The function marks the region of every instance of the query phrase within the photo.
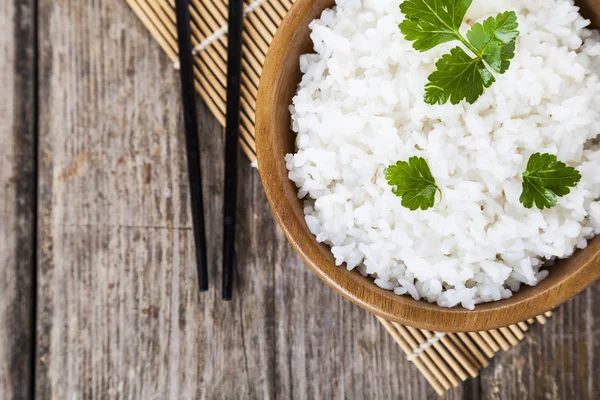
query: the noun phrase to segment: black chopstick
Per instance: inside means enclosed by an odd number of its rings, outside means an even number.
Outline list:
[[[243,6],[242,0],[229,0],[228,11],[228,60],[227,83],[226,130],[225,157],[224,204],[223,257],[222,290],[222,299],[227,300],[232,299],[232,291],[233,269],[235,261],[235,233],[237,186],[237,160],[240,118],[240,93],[242,38]]]
[[[200,155],[195,98],[192,45],[191,39],[189,9],[188,0],[176,0],[176,12],[179,52],[182,100],[183,104],[189,184],[194,238],[196,250],[196,259],[199,288],[200,292],[208,290],[208,282],[204,215],[203,210]]]

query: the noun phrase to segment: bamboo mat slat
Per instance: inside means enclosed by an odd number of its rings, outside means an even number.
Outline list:
[[[405,326],[376,317],[409,359],[419,370],[437,393],[441,395],[470,377],[476,377],[481,369],[487,366],[491,358],[501,351],[507,351],[523,340],[531,325],[537,323],[543,325],[552,314],[548,312],[533,319],[503,328],[485,332],[451,333],[432,332]],[[190,11],[195,59],[195,88],[207,106],[221,124],[225,125],[227,53],[227,0],[190,0]],[[255,132],[254,128],[258,85],[267,52],[275,32],[294,0],[245,0],[245,15],[243,44],[241,129],[240,146],[251,162],[256,162]],[[178,68],[178,52],[176,30],[174,0],[125,0],[172,61],[174,68]]]

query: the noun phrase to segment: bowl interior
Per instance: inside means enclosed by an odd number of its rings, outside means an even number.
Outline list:
[[[384,318],[419,328],[441,331],[471,331],[492,329],[522,321],[554,308],[580,292],[600,276],[600,237],[593,239],[586,250],[577,252],[572,258],[560,261],[552,267],[549,277],[534,287],[524,287],[510,299],[478,305],[474,311],[457,308],[448,309],[404,296],[400,296],[376,286],[371,278],[364,277],[358,272],[335,266],[334,259],[328,247],[318,243],[305,224],[302,203],[297,197],[297,188],[288,178],[288,172],[285,166],[284,156],[295,151],[295,135],[290,128],[289,106],[300,82],[299,56],[313,51],[308,24],[320,15],[323,10],[334,5],[334,0],[297,0],[277,32],[266,60],[260,84],[257,109],[257,146],[259,169],[266,193],[277,220],[291,243],[314,272],[333,288],[360,306]],[[588,17],[593,4],[600,6],[593,1],[586,1]]]

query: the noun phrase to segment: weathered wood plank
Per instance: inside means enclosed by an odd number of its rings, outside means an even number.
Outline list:
[[[192,237],[190,228],[177,75],[172,72],[170,64],[123,2],[100,2],[40,1],[41,31],[40,144],[42,149],[40,179],[40,236],[37,394],[47,398],[167,398],[178,393],[194,397],[199,362],[204,362],[201,319],[206,298],[198,295],[192,260]]]
[[[0,58],[2,65],[0,72],[0,86],[3,90],[0,108],[0,233],[0,399],[31,399],[33,344],[33,287],[35,251],[34,232],[36,183],[35,178],[35,55],[34,2],[30,0],[2,0],[0,4]]]
[[[596,305],[600,294],[600,282],[593,286],[566,304],[557,309],[552,317],[545,326],[534,326],[524,342],[510,352],[504,353],[495,358],[489,368],[481,374],[482,399],[596,399],[600,393],[600,308]]]
[[[92,3],[42,1],[42,52],[41,123],[43,155],[41,176],[39,357],[37,391],[52,398],[224,398],[242,396],[275,397],[269,376],[273,376],[272,329],[266,321],[273,316],[268,274],[241,274],[234,302],[221,302],[219,278],[222,184],[222,130],[206,109],[201,107],[206,194],[207,229],[209,233],[212,292],[198,295],[192,255],[193,251],[177,73],[124,2]],[[247,182],[247,190],[241,190],[240,215],[249,218],[241,227],[240,263],[252,271],[262,258],[255,233],[262,225],[254,223],[255,211],[248,197],[259,191],[256,175],[246,163],[242,168],[242,182]]]

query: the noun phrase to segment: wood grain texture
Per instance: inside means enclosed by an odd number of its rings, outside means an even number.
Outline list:
[[[542,327],[538,325],[534,326],[521,344],[513,351],[502,353],[492,360],[490,367],[480,374],[480,389],[481,399],[597,399],[600,392],[600,310],[597,303],[600,296],[600,283],[597,283],[581,294],[555,311],[547,324]]]
[[[123,399],[350,398],[431,398],[434,392],[370,314],[345,301],[309,271],[287,243],[272,216],[256,171],[245,162],[240,163],[238,260],[233,302],[220,301],[221,221],[223,136],[218,123],[204,106],[199,106],[208,233],[211,292],[201,295],[197,293],[187,187],[183,131],[176,70],[123,2],[79,2],[40,0],[41,32],[40,142],[42,150],[40,174],[40,229],[38,343],[36,394],[41,398]],[[460,387],[447,398],[463,398]]]
[[[35,193],[36,189],[35,172],[35,98],[34,79],[35,73],[34,2],[29,0],[18,1],[2,0],[0,4],[0,58],[2,65],[0,72],[0,86],[2,93],[0,104],[0,287],[0,399],[30,399],[31,369],[33,353],[33,321],[34,243]]]
[[[198,296],[193,263],[186,174],[177,75],[171,72],[171,64],[137,26],[122,2],[70,2],[40,1],[40,31],[45,40],[41,43],[40,132],[41,161],[40,178],[40,236],[37,394],[50,398],[165,398],[182,392],[192,397],[195,392],[199,365],[204,364],[204,338],[199,324],[206,298]]]

